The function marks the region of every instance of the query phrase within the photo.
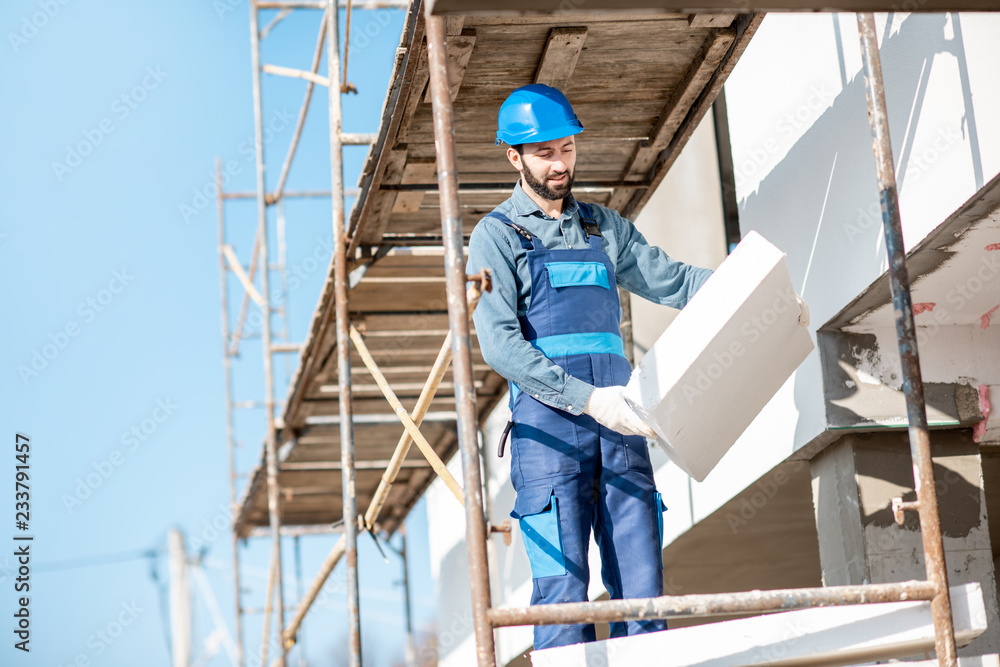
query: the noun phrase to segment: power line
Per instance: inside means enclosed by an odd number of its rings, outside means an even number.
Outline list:
[[[36,571],[55,571],[85,567],[91,567],[124,562],[134,560],[155,558],[165,551],[161,548],[153,548],[149,549],[135,550],[108,554],[88,556],[79,558],[41,563],[36,566]]]

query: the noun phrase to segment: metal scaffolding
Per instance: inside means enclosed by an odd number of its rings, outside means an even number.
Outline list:
[[[343,72],[340,66],[338,19],[340,7],[351,10],[405,9],[409,3],[402,0],[374,0],[306,2],[250,2],[250,31],[253,89],[256,190],[252,193],[224,192],[220,160],[216,164],[217,207],[227,439],[229,454],[230,498],[235,512],[238,505],[235,410],[263,408],[266,414],[265,441],[269,523],[268,531],[252,531],[249,537],[268,536],[272,542],[264,616],[264,635],[261,642],[261,662],[267,664],[272,606],[275,612],[275,625],[281,648],[276,664],[284,665],[288,650],[294,642],[285,642],[285,619],[281,537],[294,537],[297,555],[300,535],[329,534],[335,530],[320,526],[283,527],[281,519],[281,490],[278,478],[276,404],[274,384],[274,356],[301,352],[301,345],[289,342],[288,292],[286,272],[286,231],[282,201],[291,198],[330,198],[333,204],[334,240],[343,240],[345,195],[356,196],[357,191],[346,192],[343,184],[342,147],[371,144],[375,135],[342,133],[340,117],[340,94],[330,94],[330,135],[332,178],[330,191],[289,191],[285,189],[316,84],[347,93],[345,57]],[[273,192],[266,190],[261,72],[306,80],[304,98],[287,154]],[[310,72],[260,63],[260,44],[274,26],[295,9],[323,10]],[[233,362],[237,359],[252,300],[262,313],[260,338],[263,356],[264,400],[236,402],[233,398]],[[244,268],[233,246],[228,243],[225,204],[228,200],[255,198],[257,205],[257,230],[248,269]],[[242,604],[240,566],[240,538],[234,529],[232,539],[238,666],[244,663],[243,616],[249,611]],[[349,547],[351,600],[357,610],[356,538],[351,521],[343,529]],[[244,292],[236,327],[230,327],[228,275],[234,274]],[[275,264],[269,263],[268,208],[276,207],[278,258]],[[354,664],[360,664],[360,629],[354,612],[351,648]],[[354,479],[352,451],[345,449],[342,468],[345,479]],[[279,10],[270,23],[261,30],[258,20],[262,10]],[[279,306],[272,307],[271,276],[278,276]],[[327,47],[328,78],[318,75],[325,43]],[[350,400],[346,400],[343,425],[350,432]],[[272,315],[279,316],[283,325],[276,336],[272,328]],[[345,502],[354,497],[345,483]],[[259,270],[260,289],[253,283]],[[297,589],[300,568],[296,559]],[[335,256],[344,258],[343,248]]]
[[[928,580],[884,584],[542,605],[520,608],[492,608],[487,540],[494,531],[509,534],[509,525],[490,526],[484,500],[471,315],[483,293],[490,290],[490,274],[466,275],[460,193],[495,190],[499,184],[479,183],[463,188],[459,186],[449,36],[446,16],[434,14],[434,3],[418,5],[426,38],[430,101],[432,106],[437,185],[393,183],[380,185],[386,191],[437,193],[442,228],[448,327],[442,346],[412,410],[406,410],[366,343],[364,328],[351,320],[349,311],[350,271],[358,267],[359,230],[347,228],[342,147],[376,142],[376,136],[343,133],[340,95],[352,90],[346,78],[347,44],[341,59],[338,7],[346,7],[348,24],[352,9],[411,8],[409,3],[378,0],[294,2],[251,0],[251,35],[256,154],[257,237],[247,271],[227,243],[224,202],[250,195],[222,192],[221,169],[217,167],[220,272],[222,276],[222,324],[232,502],[237,502],[232,361],[238,353],[243,325],[251,299],[263,312],[261,331],[265,386],[268,537],[272,540],[262,653],[266,664],[271,606],[281,647],[272,664],[282,666],[299,637],[304,619],[339,560],[346,559],[349,665],[362,665],[357,543],[360,530],[374,534],[397,473],[415,463],[404,461],[413,443],[454,496],[464,505],[478,667],[496,667],[494,629],[512,625],[554,624],[762,612],[822,606],[930,599],[932,606],[939,664],[956,665],[955,643],[908,280],[906,272],[880,63],[872,14],[857,14],[867,92],[907,404],[917,501],[897,504],[897,519],[906,510],[919,510]],[[268,234],[268,208],[292,196],[332,198],[334,310],[320,321],[320,339],[331,325],[336,336],[338,415],[324,422],[339,427],[340,462],[299,464],[299,470],[340,470],[343,508],[341,535],[286,625],[282,578],[282,536],[317,533],[317,528],[283,528],[278,436],[284,425],[276,419],[273,356],[303,349],[287,340],[286,297],[275,312],[283,318],[282,336],[273,336]],[[305,97],[291,144],[274,191],[266,190],[260,72],[305,80]],[[329,87],[330,192],[294,192],[284,190],[315,85]],[[310,72],[260,64],[260,42],[272,25],[293,9],[322,10],[323,16]],[[355,461],[355,424],[394,423],[405,428],[389,460]],[[354,349],[393,412],[387,415],[354,414],[351,358]],[[421,431],[422,424],[456,421],[463,473],[461,485]],[[380,483],[363,516],[357,506],[356,471],[384,468]],[[443,415],[429,410],[451,364],[456,412]],[[229,329],[227,274],[233,273],[245,291],[237,327]],[[243,643],[238,534],[234,527],[233,542],[237,621],[236,634],[242,666]],[[582,182],[582,187],[625,189],[633,203],[632,190],[655,186],[652,180]],[[285,290],[285,228],[282,214],[278,227],[280,289]],[[259,11],[282,10],[263,32],[258,27]],[[328,77],[318,74],[325,45]],[[259,270],[260,290],[253,284]],[[302,401],[301,392],[288,401]]]

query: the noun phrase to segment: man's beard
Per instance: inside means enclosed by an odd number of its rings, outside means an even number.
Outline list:
[[[547,186],[545,182],[537,180],[526,164],[522,172],[523,179],[531,188],[538,195],[545,199],[554,201],[562,199],[570,194],[574,181],[574,174],[570,171],[565,172],[568,178],[565,183],[554,188]]]

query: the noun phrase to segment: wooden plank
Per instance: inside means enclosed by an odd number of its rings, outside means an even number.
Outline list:
[[[667,145],[696,98],[711,77],[735,38],[735,31],[727,28],[713,33],[703,45],[697,57],[691,64],[685,77],[674,90],[650,136],[651,147],[661,150]]]
[[[231,245],[224,245],[222,248],[225,259],[230,269],[237,278],[251,299],[259,306],[263,308],[265,304],[263,298],[254,285],[252,281],[244,270]]]
[[[700,121],[711,106],[729,75],[748,45],[764,17],[764,13],[749,15],[739,15],[736,24],[736,38],[683,121],[670,143],[660,154],[647,176],[652,184],[648,189],[636,191],[629,202],[621,212],[624,217],[631,218],[642,208],[676,159]]]
[[[485,144],[481,141],[475,142],[456,142],[455,147],[459,162],[459,170],[464,181],[464,172],[462,161],[466,161],[475,166],[474,170],[493,171],[493,165],[511,169],[512,178],[514,173],[506,157],[505,150],[490,143]],[[605,143],[590,140],[587,131],[577,136],[578,168],[584,161],[599,169],[601,161],[607,156],[616,159],[628,159],[632,153],[632,144],[627,142]],[[413,158],[434,156],[434,144],[408,144],[407,154]]]
[[[633,65],[655,65],[669,68],[679,79],[686,71],[686,66],[696,54],[701,44],[708,35],[708,31],[698,31],[706,33],[681,44],[673,44],[665,48],[636,51],[622,48],[597,48],[592,45],[589,35],[579,54],[582,60],[574,66],[586,66],[591,73],[605,72],[633,78],[639,70],[632,70]],[[476,73],[485,73],[496,68],[528,70],[534,75],[534,70],[545,49],[534,43],[525,43],[515,40],[486,42],[477,39],[476,56],[473,65]],[[515,56],[503,51],[515,48],[523,51]],[[581,80],[580,85],[587,85],[586,81]]]
[[[627,171],[622,175],[623,179],[641,180],[655,162],[657,157],[670,142],[694,103],[716,70],[737,35],[733,29],[726,28],[712,33],[702,46],[697,56],[690,66],[686,75],[674,90],[650,133],[650,141],[644,145],[637,145],[635,154]],[[625,205],[634,197],[634,192],[621,189],[611,198],[611,206],[617,210]]]
[[[434,14],[463,13],[470,21],[481,13],[487,13],[499,19],[536,20],[559,18],[566,9],[566,0],[427,0]],[[742,13],[787,11],[828,12],[897,12],[900,6],[896,0],[758,0],[754,2],[739,3]],[[586,9],[597,17],[608,11],[618,15],[625,9],[686,13],[697,12],[731,12],[734,5],[733,0],[631,0],[625,4],[618,0],[586,0]],[[996,11],[995,0],[925,0],[911,7],[912,11],[927,12]]]
[[[395,193],[372,190],[367,194],[367,199],[371,201],[371,210],[364,227],[359,229],[362,233],[362,242],[376,243],[385,229],[395,201]],[[407,151],[404,147],[389,150],[382,178],[379,183],[399,183],[402,178],[407,158]]]
[[[565,87],[571,78],[586,39],[588,30],[586,26],[552,28],[550,33],[536,71],[534,82],[561,89]]]
[[[448,49],[448,63],[447,67],[451,99],[454,101],[458,94],[471,56],[475,47],[477,37],[475,29],[465,29],[460,35],[447,37]],[[431,101],[430,85],[427,87],[423,102],[429,105]]]
[[[696,13],[689,16],[689,26],[696,28],[725,28],[731,25],[736,16],[736,13]]]
[[[405,184],[435,183],[436,161],[432,158],[424,158],[416,159],[412,158],[407,160],[403,170],[401,182]],[[391,211],[395,213],[410,213],[418,211],[426,193],[414,191],[415,192],[397,192]],[[367,279],[371,272],[365,275]]]
[[[660,21],[649,21],[638,23],[596,23],[588,21],[582,21],[574,25],[557,26],[553,24],[530,26],[506,25],[485,25],[477,23],[467,23],[466,27],[476,28],[478,38],[485,47],[506,43],[516,43],[519,48],[535,50],[540,53],[548,39],[550,30],[556,27],[573,27],[586,26],[588,30],[585,50],[629,50],[629,45],[641,39],[643,50],[661,51],[675,48],[679,42],[697,33],[703,33],[707,30],[690,26],[685,22],[667,23]]]
[[[580,117],[591,139],[598,138],[609,141],[647,141],[654,119],[627,120],[605,127],[593,128],[594,122],[588,123],[587,117]],[[480,118],[475,124],[471,123],[455,126],[455,136],[457,141],[472,143],[479,141],[486,147],[491,147],[496,130],[495,119],[491,114],[484,118]],[[410,131],[410,142],[429,143],[433,141],[433,121],[428,112],[426,119],[418,114]]]
[[[605,22],[626,23],[650,21],[651,16],[656,16],[656,20],[671,21],[686,25],[688,12],[657,15],[645,12],[623,11],[603,11],[599,13],[590,10],[595,7],[595,0],[586,0],[586,7],[576,12],[565,10],[566,0],[542,0],[529,8],[534,13],[518,14],[507,13],[504,5],[512,0],[502,0],[498,2],[483,0],[483,4],[488,5],[465,13],[466,25],[499,24],[526,26],[542,24],[547,26],[576,25],[592,22]],[[600,1],[613,6],[604,8],[622,10],[621,3],[617,0],[599,0],[596,6],[600,6]],[[545,14],[539,13],[547,4],[561,10],[558,14]],[[532,0],[513,0],[531,5]],[[452,2],[463,3],[467,0],[448,0]],[[472,13],[477,11],[485,13]]]
[[[402,111],[400,123],[392,146],[399,146],[407,142],[410,125],[423,97],[425,91],[428,87],[429,78],[428,57],[426,44],[422,43],[413,47],[419,50],[417,65],[413,76],[413,80],[409,93]]]
[[[370,148],[366,168],[360,176],[358,183],[362,190],[361,196],[356,200],[350,212],[348,228],[349,237],[348,256],[352,256],[364,234],[363,228],[374,201],[368,197],[369,192],[377,192],[394,140],[402,118],[400,105],[404,103],[409,93],[419,58],[414,55],[412,47],[397,50],[396,63],[391,80],[390,91],[382,110],[379,138]],[[407,16],[407,22],[403,33],[408,44],[421,44],[424,38],[424,14],[417,5],[412,5]],[[332,289],[325,293],[327,307],[332,307]]]
[[[446,36],[460,35],[464,27],[465,17],[461,15],[450,15],[446,17],[445,28],[445,32]]]

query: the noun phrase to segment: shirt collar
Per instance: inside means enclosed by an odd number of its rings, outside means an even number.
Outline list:
[[[546,215],[524,190],[522,186],[522,179],[515,184],[511,198],[513,209],[517,216],[522,217],[527,217],[532,216],[536,217]],[[563,205],[563,218],[567,217],[571,217],[578,211],[578,204],[573,195],[569,194],[564,200]]]

